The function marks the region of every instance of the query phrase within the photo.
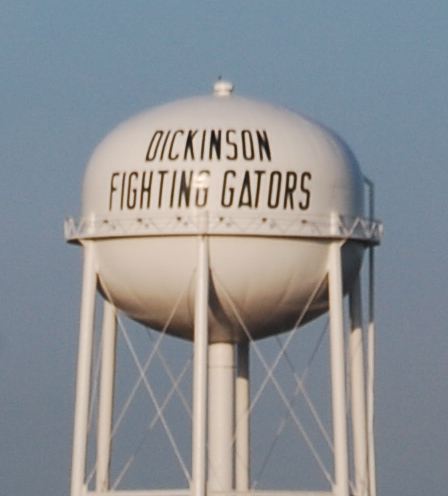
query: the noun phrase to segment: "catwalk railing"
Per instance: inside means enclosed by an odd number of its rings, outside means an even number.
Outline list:
[[[324,217],[302,216],[291,217],[271,216],[227,215],[206,211],[190,214],[181,213],[170,215],[162,214],[134,217],[105,217],[95,216],[66,219],[64,229],[66,241],[77,242],[84,239],[99,239],[133,237],[160,236],[180,236],[206,234],[213,236],[241,236],[286,237],[316,239],[347,239],[360,241],[369,245],[378,245],[381,241],[383,233],[382,223],[374,219],[333,215]]]

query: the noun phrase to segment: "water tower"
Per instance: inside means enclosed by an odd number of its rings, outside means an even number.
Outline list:
[[[191,481],[187,491],[166,493],[200,496],[219,494],[252,494],[249,478],[249,347],[254,341],[288,331],[329,311],[334,472],[331,492],[313,494],[349,495],[349,452],[353,451],[354,494],[375,496],[373,423],[373,247],[380,243],[382,226],[373,217],[373,185],[362,175],[353,155],[344,142],[331,131],[302,116],[282,108],[234,95],[232,83],[217,81],[213,95],[183,100],[157,107],[128,120],[109,134],[95,150],[85,173],[81,218],[65,221],[66,240],[83,246],[84,261],[74,427],[71,496],[117,494],[130,496],[133,491],[115,492],[109,488],[109,473],[116,316],[117,309],[141,324],[193,342]],[[97,439],[96,489],[88,490],[85,479],[94,315],[97,289],[105,300],[102,346],[102,368]],[[370,253],[368,373],[365,380],[360,273],[365,250]],[[353,446],[349,450],[347,428],[346,370],[343,299],[346,293],[350,299],[351,331],[349,336]],[[161,491],[138,491],[138,496],[161,495]],[[371,210],[365,215],[365,202]]]

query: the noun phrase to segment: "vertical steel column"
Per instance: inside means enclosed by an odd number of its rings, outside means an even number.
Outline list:
[[[367,429],[368,453],[369,496],[376,496],[376,471],[375,448],[374,422],[375,370],[375,335],[374,294],[374,248],[371,244],[369,248],[369,319],[367,335],[368,342],[367,343]],[[365,177],[364,179],[369,191],[369,220],[373,221],[375,214],[375,189],[372,181]]]
[[[209,345],[209,369],[208,432],[208,445],[209,449],[208,468],[208,487],[209,491],[226,492],[231,492],[233,484],[233,428],[234,406],[234,343],[217,342]]]
[[[97,445],[96,482],[96,491],[107,491],[109,488],[109,471],[111,451],[111,438],[113,406],[116,339],[116,309],[114,305],[105,300],[103,314],[102,345],[101,368],[101,377],[99,398]]]
[[[355,480],[355,496],[367,496],[368,485],[367,454],[367,431],[366,420],[365,387],[364,354],[362,319],[361,288],[360,278],[358,275],[351,292],[349,300],[350,304],[351,331],[349,345],[350,343],[351,387],[351,400],[353,435],[354,464]]]
[[[198,237],[198,255],[196,279],[194,327],[194,355],[193,378],[193,409],[192,442],[192,496],[205,496],[206,492],[206,440],[207,418],[207,364],[208,342],[208,321],[207,317],[208,309],[208,253],[207,238],[204,234]]]
[[[71,481],[71,496],[81,496],[84,492],[88,427],[89,402],[91,379],[92,354],[95,311],[95,298],[97,278],[94,254],[94,245],[92,241],[85,241],[83,253],[84,256],[81,307],[78,354],[75,403]]]
[[[370,246],[369,251],[369,313],[368,336],[368,362],[367,385],[367,398],[368,412],[367,416],[368,442],[369,481],[369,496],[376,496],[376,471],[374,421],[375,369],[375,327],[374,304],[374,248]]]
[[[250,427],[249,418],[250,396],[249,369],[249,343],[237,343],[237,366],[236,389],[235,400],[236,404],[235,413],[236,430],[235,453],[235,486],[237,491],[246,492],[249,490],[250,482]]]
[[[331,369],[332,402],[334,448],[334,464],[335,478],[333,492],[334,496],[349,496],[347,433],[346,412],[345,371],[344,337],[343,320],[343,299],[341,253],[340,242],[334,241],[330,244],[329,255],[329,295],[330,317],[330,347]]]

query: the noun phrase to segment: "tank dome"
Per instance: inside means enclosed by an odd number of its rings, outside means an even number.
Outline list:
[[[333,212],[356,217],[363,214],[363,177],[353,155],[343,141],[332,132],[307,118],[282,108],[234,95],[229,91],[215,89],[214,95],[182,100],[151,109],[123,123],[108,135],[96,149],[88,165],[84,180],[83,215],[119,217],[178,211],[195,208],[228,212],[275,214],[292,217],[305,213],[312,215],[327,215]],[[203,176],[208,182],[208,196],[191,194],[198,176]]]

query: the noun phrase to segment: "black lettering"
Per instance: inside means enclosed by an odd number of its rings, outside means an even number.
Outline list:
[[[248,169],[247,171],[246,169],[245,173],[239,199],[238,208],[245,206],[252,207],[252,199],[251,194],[250,177]],[[243,199],[246,194],[246,200]]]
[[[235,133],[237,132],[234,130],[227,130],[226,135],[226,143],[233,147],[233,154],[232,156],[228,155],[226,155],[226,158],[229,160],[236,160],[238,155],[237,150],[237,146],[235,142],[231,141],[230,137],[230,133],[236,134]]]
[[[251,132],[248,130],[243,130],[241,134],[242,135],[242,139],[243,155],[245,160],[253,160],[254,158],[254,149],[252,137]],[[248,136],[248,139],[245,137]]]
[[[150,206],[151,194],[151,188],[153,175],[153,171],[149,171],[149,178],[148,183],[149,184],[145,185],[146,171],[143,171],[141,184],[140,199],[140,209],[144,208],[143,207],[144,195],[145,193],[147,195],[146,208],[147,210]]]
[[[280,198],[281,181],[282,179],[281,173],[278,171],[273,171],[270,176],[269,188],[268,197],[268,207],[273,209],[278,207]],[[274,194],[274,200],[272,199]],[[275,182],[275,177],[277,179]]]
[[[132,188],[132,180],[138,178],[138,172],[134,171],[129,174],[127,193],[127,208],[130,209],[134,209],[136,204],[136,201],[137,191],[135,187]]]
[[[124,198],[125,185],[126,175],[128,174],[124,173],[123,172],[122,180],[121,193],[120,210],[123,210]]]
[[[184,160],[188,159],[187,158],[187,153],[190,152],[191,158],[193,160],[195,159],[194,154],[193,140],[198,131],[198,130],[193,131],[189,129],[185,146],[184,156]]]
[[[207,202],[208,192],[208,187],[204,187],[206,188],[197,188],[196,192],[195,205],[200,208],[205,206]],[[207,174],[208,177],[210,175],[209,171],[200,171],[198,175],[200,176],[203,174]],[[203,194],[202,197],[202,202],[200,199],[201,192]]]
[[[173,176],[171,188],[170,204],[170,208],[173,208],[174,196],[176,181],[177,171],[173,171]]]
[[[159,195],[158,207],[161,208],[162,202],[163,188],[164,176],[170,171],[166,170],[165,170],[158,171],[158,172],[160,176],[160,180]]]
[[[109,210],[112,210],[112,198],[113,192],[117,191],[117,189],[114,185],[114,181],[115,177],[120,175],[120,173],[116,172],[114,173],[113,173],[111,177],[110,190],[109,206]]]
[[[287,210],[288,202],[292,211],[294,208],[293,194],[296,188],[297,184],[297,173],[289,170],[286,174],[286,178],[285,191],[283,208]],[[292,184],[290,184],[290,179],[292,179]]]
[[[155,159],[160,142],[163,135],[163,131],[161,130],[157,130],[154,134],[149,145],[148,150],[146,156],[146,161],[152,161]],[[151,156],[151,150],[156,139],[157,137],[157,140],[154,146],[154,149]]]
[[[311,180],[312,177],[310,172],[304,172],[301,177],[301,184],[300,188],[301,190],[305,195],[305,201],[303,202],[299,202],[299,206],[301,210],[306,210],[309,208],[310,202],[310,198],[311,194],[310,190],[306,187],[305,182],[306,179]]]
[[[160,160],[163,160],[165,148],[169,137],[171,133],[171,131],[167,131],[169,132],[167,133],[162,147],[160,158]]]
[[[185,197],[185,203],[186,207],[189,207],[191,187],[193,174],[193,171],[191,171],[190,170],[188,183],[187,184],[186,176],[186,172],[183,170],[181,174],[180,185],[179,195],[178,202],[178,207],[181,207],[182,203],[182,197]]]
[[[205,129],[202,134],[201,152],[201,158],[200,156],[201,162],[204,158],[205,143],[206,133],[207,132]]]
[[[182,130],[176,130],[173,135],[170,146],[168,156],[169,160],[177,160],[179,156],[179,153],[173,156],[172,154],[175,140],[177,135],[180,134],[184,135],[184,131]]]
[[[231,206],[233,202],[234,192],[234,188],[232,187],[228,187],[227,189],[227,179],[229,175],[236,176],[236,172],[233,170],[227,170],[224,174],[223,187],[222,191],[221,204],[223,207],[227,208]],[[227,194],[226,196],[227,190],[229,194],[227,200],[226,199]]]
[[[211,131],[210,141],[209,154],[209,159],[212,160],[213,150],[214,148],[216,155],[217,159],[220,160],[221,156],[221,130],[219,130],[216,134],[214,130]]]
[[[269,143],[266,131],[264,129],[263,132],[263,138],[258,130],[256,131],[258,143],[259,148],[260,160],[263,161],[263,149],[269,161],[271,161],[271,155]]]
[[[254,207],[258,209],[260,191],[261,187],[261,179],[262,175],[266,173],[266,171],[256,170],[253,172],[256,174],[257,178],[257,182],[255,199],[255,203]]]

